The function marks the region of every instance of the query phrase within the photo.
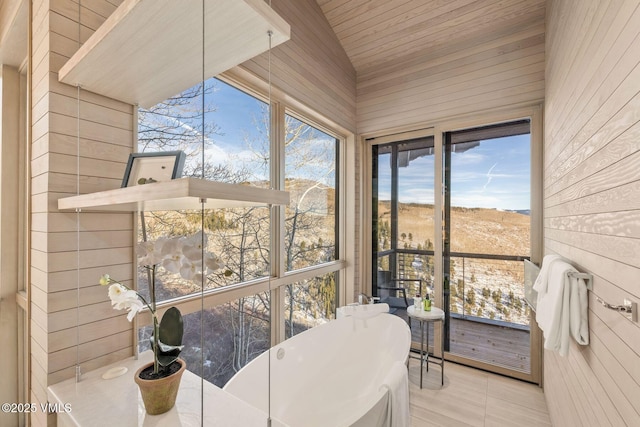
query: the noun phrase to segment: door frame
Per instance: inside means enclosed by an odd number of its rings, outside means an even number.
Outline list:
[[[372,164],[371,145],[399,141],[432,135],[434,139],[434,154],[436,159],[443,159],[443,135],[447,132],[502,123],[522,119],[529,119],[531,123],[530,133],[531,143],[531,216],[530,254],[532,263],[540,264],[542,257],[543,229],[542,225],[543,213],[543,108],[541,104],[534,104],[489,110],[471,115],[459,116],[440,120],[434,123],[424,123],[406,127],[379,131],[360,135],[360,151],[362,160],[360,169],[362,202],[362,209],[360,217],[362,250],[360,256],[360,266],[361,290],[370,295],[371,291],[373,262],[371,258],[372,250],[372,210],[370,201],[372,196]],[[532,310],[530,318],[530,374],[524,373],[444,352],[444,359],[542,385],[543,359],[542,334],[535,321],[535,314]],[[436,286],[434,304],[441,306],[443,302],[443,215],[437,215],[434,219],[434,253],[435,265],[434,278]],[[435,161],[434,212],[444,212],[444,179],[443,162]],[[434,351],[436,355],[442,354],[441,337],[443,327],[439,321],[435,326]]]

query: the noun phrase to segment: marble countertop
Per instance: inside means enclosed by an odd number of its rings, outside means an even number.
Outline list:
[[[131,426],[160,427],[201,426],[240,427],[267,426],[267,414],[195,375],[187,370],[183,375],[175,406],[165,414],[153,416],[146,414],[138,387],[133,380],[133,376],[139,367],[152,360],[152,355],[150,351],[141,354],[138,360],[131,358],[83,374],[81,381],[76,383],[75,378],[63,381],[48,388],[48,399],[51,404],[67,405],[69,412],[58,412],[58,426]],[[101,376],[111,368],[127,367],[127,372],[120,376],[104,380]],[[274,420],[273,425],[282,425]]]

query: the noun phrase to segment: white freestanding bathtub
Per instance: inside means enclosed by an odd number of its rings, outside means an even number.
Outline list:
[[[224,390],[266,412],[270,412],[271,418],[280,423],[292,427],[337,427],[346,426],[369,427],[386,426],[389,418],[390,391],[383,386],[395,362],[405,364],[409,353],[411,339],[408,325],[401,318],[385,313],[377,313],[370,318],[344,317],[313,328],[287,340],[258,357],[243,368],[225,385]],[[270,371],[268,367],[269,357],[271,362]]]

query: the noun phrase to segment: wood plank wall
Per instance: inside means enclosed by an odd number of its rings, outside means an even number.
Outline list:
[[[77,188],[77,133],[80,128],[80,193],[119,187],[128,157],[133,147],[134,112],[133,106],[80,90],[79,104],[77,88],[58,83],[57,71],[78,48],[78,36],[84,42],[117,6],[122,0],[101,0],[83,1],[79,19],[78,2],[73,0],[35,0],[34,5],[33,26],[32,157],[32,212],[31,319],[32,403],[47,402],[46,386],[74,376],[76,361],[87,371],[133,354],[132,328],[123,313],[111,309],[105,288],[98,285],[99,276],[106,272],[122,280],[130,280],[132,276],[133,219],[131,214],[79,213],[79,224],[76,213],[62,213],[57,210],[58,197],[76,194]],[[54,419],[39,412],[32,415],[32,426],[42,426],[54,423]],[[78,242],[81,250],[78,265]]]
[[[440,120],[507,106],[529,105],[542,102],[544,94],[544,0],[526,3],[531,11],[497,32],[490,24],[482,35],[456,43],[442,44],[435,47],[425,45],[422,51],[398,58],[381,65],[359,68],[357,76],[357,127],[359,133],[364,134],[390,129],[414,128],[433,124]],[[490,20],[492,16],[486,16],[483,20]]]
[[[580,347],[573,341],[567,358],[548,351],[544,355],[544,384],[545,396],[554,425],[608,426],[640,426],[640,326],[605,308],[596,301],[596,296],[614,304],[621,304],[625,297],[640,302],[640,160],[640,3],[636,0],[605,1],[591,0],[552,0],[547,3],[547,20],[544,181],[544,254],[557,253],[571,260],[577,268],[594,274],[594,289],[589,294],[590,346]]]
[[[291,37],[289,41],[273,49],[271,68],[272,83],[288,95],[349,131],[356,133],[356,93],[355,89],[356,73],[341,45],[315,0],[272,0],[272,8],[291,25]],[[266,81],[268,76],[268,57],[266,53],[240,65]]]

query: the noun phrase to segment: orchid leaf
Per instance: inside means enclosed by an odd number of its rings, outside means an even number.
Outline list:
[[[175,361],[184,347],[182,343],[184,329],[182,316],[179,310],[174,307],[170,307],[164,314],[159,324],[158,349],[158,363],[164,367],[169,365]],[[151,337],[152,348],[155,348],[155,337]]]

